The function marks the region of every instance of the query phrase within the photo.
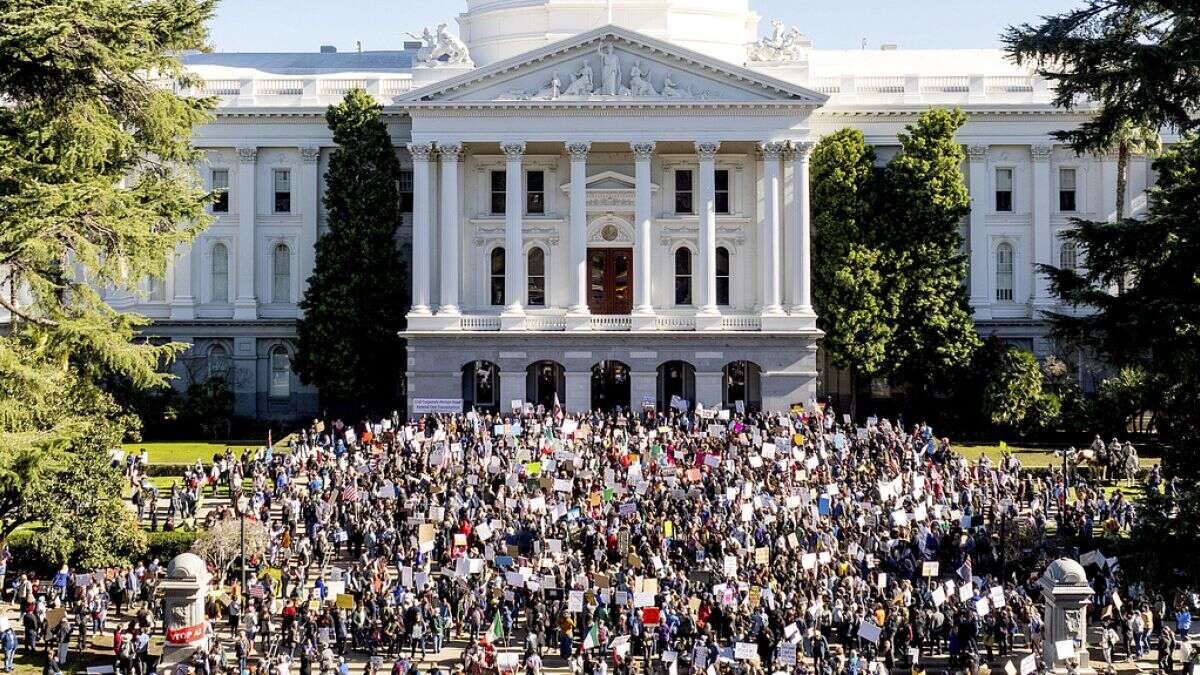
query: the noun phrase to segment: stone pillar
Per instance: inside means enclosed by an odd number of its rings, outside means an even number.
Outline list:
[[[440,143],[438,147],[441,163],[440,169],[441,185],[440,229],[441,259],[441,293],[438,314],[446,316],[459,316],[459,243],[461,236],[459,221],[459,164],[462,148],[461,143]]]
[[[570,302],[569,313],[578,316],[590,315],[588,304],[587,248],[587,175],[586,164],[590,146],[590,142],[573,142],[567,144],[566,148],[570,158],[570,179],[571,183],[569,235],[569,280]]]
[[[560,403],[566,411],[572,413],[589,411],[591,407],[591,370],[579,371],[568,370],[565,374],[565,383],[566,391],[560,394]]]
[[[193,292],[192,275],[192,263],[194,252],[192,243],[182,243],[177,246],[173,262],[173,295],[170,308],[170,319],[175,320],[191,320],[195,318],[195,300]]]
[[[306,293],[308,281],[314,271],[315,263],[315,248],[318,235],[318,224],[320,197],[320,182],[319,161],[321,152],[319,147],[300,147],[302,163],[299,187],[300,210],[302,218],[302,222],[297,245],[298,249],[297,253],[300,296],[295,299],[297,305]],[[297,308],[298,315],[303,311]]]
[[[969,175],[971,206],[969,218],[969,237],[970,303],[975,312],[976,318],[990,318],[990,311],[980,308],[991,303],[988,294],[988,248],[986,230],[986,218],[988,191],[988,180],[986,175],[988,146],[984,145],[976,145],[967,147],[969,162]]]
[[[204,560],[192,553],[183,553],[172,559],[167,567],[167,578],[159,583],[164,595],[166,639],[158,670],[165,675],[173,673],[176,665],[190,659],[194,651],[208,649],[208,642],[205,632],[205,601],[210,579]]]
[[[722,385],[723,374],[721,370],[705,372],[697,369],[695,373],[695,403],[703,404],[706,408],[722,406]]]
[[[413,162],[413,226],[412,267],[412,306],[409,314],[429,316],[431,303],[430,284],[431,228],[430,217],[430,158],[432,151],[432,145],[428,143],[412,143],[407,146]]]
[[[253,337],[247,337],[240,336],[234,338],[234,352],[232,356],[232,378],[231,386],[234,396],[234,414],[241,417],[252,418],[257,417],[258,370],[257,340]]]
[[[652,264],[652,237],[651,233],[652,201],[651,163],[656,144],[652,142],[639,142],[631,145],[635,161],[635,230],[634,253],[635,258],[634,273],[634,314],[646,316],[653,315],[652,286],[653,271]]]
[[[524,179],[522,161],[526,146],[524,142],[507,142],[500,145],[506,157],[505,266],[505,315],[518,317],[524,315],[523,300],[525,289],[525,274],[523,246]]]
[[[809,163],[811,152],[815,144],[810,141],[794,142],[792,155],[793,169],[793,204],[794,212],[788,222],[790,226],[788,235],[793,263],[790,265],[791,314],[809,317],[815,316],[812,306],[811,293],[811,251],[812,245],[811,224]]]
[[[783,314],[780,281],[782,234],[782,195],[781,161],[786,148],[784,143],[770,142],[759,145],[763,158],[763,178],[765,221],[765,230],[760,234],[764,239],[761,279],[760,304],[764,315],[778,316]]]
[[[699,180],[698,203],[699,227],[698,241],[699,249],[699,290],[698,315],[711,316],[719,315],[716,299],[715,276],[716,225],[715,202],[715,158],[721,143],[714,141],[695,142],[696,151],[699,157]]]
[[[630,371],[630,378],[631,387],[630,392],[630,399],[631,407],[635,413],[640,415],[643,411],[642,403],[647,397],[657,405],[657,372],[653,371],[646,372]]]
[[[255,290],[256,254],[256,169],[257,147],[238,147],[237,152],[239,161],[237,178],[238,232],[236,255],[236,296],[234,304],[234,320],[253,320],[257,318],[257,299]]]
[[[1087,645],[1087,608],[1094,591],[1088,583],[1084,569],[1077,561],[1062,557],[1050,564],[1039,581],[1045,602],[1043,663],[1046,671],[1061,675],[1071,672],[1080,675],[1095,675],[1096,671],[1090,667]],[[1066,644],[1070,640],[1071,646],[1068,656],[1059,655],[1058,643]],[[1076,662],[1068,667],[1071,660]]]
[[[1050,161],[1053,147],[1049,145],[1034,145],[1030,148],[1032,163],[1032,212],[1034,261],[1036,265],[1052,265],[1052,240],[1050,224],[1051,194]],[[1035,305],[1046,305],[1051,303],[1049,278],[1035,267],[1033,271],[1033,301]]]

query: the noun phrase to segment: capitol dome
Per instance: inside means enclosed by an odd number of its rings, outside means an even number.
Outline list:
[[[485,66],[611,23],[738,65],[745,62],[746,44],[757,40],[759,16],[749,9],[749,0],[467,0],[468,10],[458,17],[461,39],[467,44],[476,65]]]

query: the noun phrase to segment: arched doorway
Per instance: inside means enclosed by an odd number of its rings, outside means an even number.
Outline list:
[[[761,368],[755,363],[743,360],[729,363],[723,369],[722,387],[724,407],[736,409],[741,405],[741,412],[745,413],[760,412],[762,407],[761,392]]]
[[[695,368],[689,363],[682,361],[670,361],[664,363],[657,368],[658,407],[660,411],[670,410],[673,399],[679,401],[686,402],[687,409],[691,410],[695,405]]]
[[[462,365],[462,395],[464,407],[464,412],[474,409],[487,412],[498,413],[500,408],[499,369],[495,363],[483,360],[476,360]]]
[[[591,391],[591,410],[608,411],[617,409],[628,410],[630,406],[631,391],[629,367],[623,362],[612,360],[604,360],[592,366]]]
[[[549,410],[553,408],[557,396],[560,405],[565,407],[565,369],[561,364],[550,360],[543,360],[531,364],[527,367],[526,400],[536,405],[540,405]]]

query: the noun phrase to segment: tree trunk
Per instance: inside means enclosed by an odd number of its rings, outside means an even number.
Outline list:
[[[1115,205],[1116,221],[1120,222],[1124,217],[1124,207],[1126,199],[1128,176],[1128,169],[1130,149],[1128,140],[1122,140],[1118,145],[1117,170],[1116,201]]]
[[[851,389],[850,412],[851,420],[856,422],[857,418],[858,380],[857,374],[854,369],[850,369],[850,377]]]

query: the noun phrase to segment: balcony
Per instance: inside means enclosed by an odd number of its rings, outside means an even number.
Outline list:
[[[494,315],[469,314],[456,317],[410,317],[410,330],[416,331],[481,332],[517,331],[526,332],[654,332],[696,332],[700,330],[722,332],[759,332],[764,330],[762,317],[752,314],[731,314],[706,319],[700,327],[695,315],[669,314],[638,318],[628,315],[591,315],[574,317],[561,313],[538,313],[511,318]]]

